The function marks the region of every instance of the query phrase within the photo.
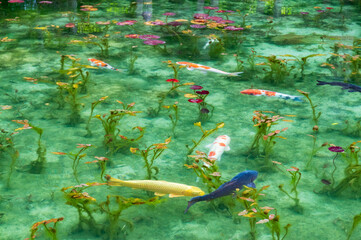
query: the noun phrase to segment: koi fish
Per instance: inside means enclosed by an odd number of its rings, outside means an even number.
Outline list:
[[[247,170],[238,174],[233,178],[229,181],[223,184],[217,189],[209,194],[206,195],[193,197],[189,202],[188,200],[188,205],[184,213],[188,211],[191,206],[198,202],[212,200],[221,197],[229,195],[236,192],[238,188],[238,190],[242,189],[244,185],[254,188],[256,187],[253,181],[257,178],[258,174],[258,172],[253,170]]]
[[[236,72],[232,73],[226,72],[210,67],[198,64],[187,62],[176,62],[177,64],[182,66],[186,66],[188,70],[192,71],[195,69],[205,72],[211,72],[228,75],[231,76],[239,76],[239,75],[244,72]]]
[[[219,42],[218,39],[214,38],[210,38],[206,43],[203,48],[204,49],[205,49],[214,42],[217,42],[215,43]]]
[[[111,186],[115,186],[130,187],[136,189],[141,189],[149,191],[155,192],[155,195],[159,196],[163,196],[169,193],[169,197],[196,196],[201,196],[205,194],[200,188],[183,184],[158,180],[137,180],[125,181],[113,178],[107,174],[106,179],[108,180],[107,185]]]
[[[277,97],[285,99],[291,99],[295,101],[302,102],[302,97],[300,96],[294,96],[286,94],[276,92],[272,91],[256,89],[248,89],[241,91],[241,94],[253,95],[258,96],[262,96]]]
[[[120,70],[116,69],[108,64],[100,60],[95,59],[91,58],[88,58],[89,63],[90,61],[91,66],[94,66],[102,68],[106,68],[112,70],[118,71]]]
[[[230,149],[229,145],[231,140],[229,136],[225,135],[220,135],[222,136],[218,136],[213,143],[206,146],[208,148],[210,148],[210,150],[208,154],[208,158],[210,159],[221,160],[221,157],[224,151],[229,151]]]
[[[341,86],[343,90],[349,89],[348,90],[348,92],[361,92],[361,87],[353,84],[341,82],[327,82],[316,80],[318,81],[317,85],[326,85],[326,84],[334,86]]]

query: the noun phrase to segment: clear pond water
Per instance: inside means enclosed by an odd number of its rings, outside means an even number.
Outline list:
[[[354,217],[360,214],[361,184],[361,167],[358,161],[359,143],[361,139],[360,108],[361,60],[361,1],[223,1],[189,0],[147,1],[104,0],[96,1],[4,1],[0,5],[0,154],[1,158],[0,185],[0,239],[28,239],[33,228],[37,239],[56,239],[47,235],[45,225],[51,232],[55,221],[57,239],[281,239],[287,231],[286,239],[360,239],[360,226],[350,233]],[[257,191],[267,187],[255,200],[251,189],[236,191],[234,195],[197,203],[184,215],[190,196],[171,198],[138,189],[105,185],[105,175],[122,180],[156,179],[199,187],[207,194],[245,170],[255,170],[260,173],[255,181]],[[211,151],[206,147],[222,134],[231,138],[228,150],[214,163],[218,168],[204,166],[203,161],[186,156]],[[149,173],[142,155],[148,154],[149,163],[153,152],[159,155]],[[269,90],[259,97],[260,91],[254,90],[251,95],[240,93],[247,89]],[[192,152],[188,149],[209,133]],[[280,225],[280,237],[271,233]],[[196,176],[195,171],[204,171],[205,175]],[[292,96],[299,96],[302,101],[294,101]],[[317,85],[318,81],[334,84]],[[194,90],[195,85],[203,88]]]

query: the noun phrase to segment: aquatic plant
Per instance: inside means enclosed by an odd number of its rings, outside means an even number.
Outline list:
[[[281,191],[287,195],[288,197],[294,201],[294,206],[291,208],[296,212],[301,213],[303,212],[303,208],[300,204],[300,200],[298,197],[298,192],[297,188],[299,183],[301,179],[302,174],[301,173],[297,167],[286,168],[282,163],[276,161],[272,161],[276,167],[284,173],[286,173],[289,177],[290,175],[291,180],[290,182],[291,188],[289,192],[284,188],[284,184],[280,184],[279,187],[280,191]],[[281,167],[283,168],[281,170],[280,166]]]
[[[93,182],[95,183],[90,183],[82,184],[74,186],[65,187],[61,189],[64,195],[66,202],[66,204],[72,206],[76,208],[78,213],[79,221],[78,225],[79,229],[85,229],[85,226],[89,226],[88,227],[87,231],[92,231],[97,233],[99,231],[98,226],[93,215],[94,211],[97,211],[96,199],[92,197],[86,192],[83,191],[92,186],[105,185],[107,183],[99,183]]]
[[[287,130],[289,128],[284,128],[281,130],[271,130],[272,126],[277,125],[279,120],[284,118],[279,115],[268,116],[263,113],[274,113],[269,111],[254,111],[254,115],[252,120],[257,131],[252,142],[250,149],[248,150],[248,154],[256,157],[260,157],[264,159],[262,163],[266,166],[270,164],[269,158],[273,150],[273,148],[276,143],[276,138],[287,139],[277,134]]]
[[[134,73],[135,71],[135,66],[134,68],[135,63],[138,58],[138,56],[134,53],[134,49],[138,46],[132,46],[131,49],[129,58],[129,62],[128,73],[130,75]]]
[[[159,173],[159,169],[156,165],[155,167],[154,164],[155,160],[159,158],[167,147],[167,146],[171,141],[171,137],[170,137],[166,139],[164,143],[156,143],[149,146],[145,149],[142,150],[138,148],[130,148],[131,153],[136,154],[142,157],[144,161],[147,174],[145,178],[145,179],[149,180],[153,179],[157,179],[156,175]]]
[[[226,52],[225,51],[223,39],[218,36],[214,34],[212,34],[207,36],[207,38],[212,42],[209,46],[208,54],[211,59],[218,59],[222,57],[222,53]]]
[[[261,56],[257,55],[256,57],[264,58],[268,61],[266,62],[257,63],[256,65],[264,66],[268,67],[268,71],[267,68],[265,68],[261,69],[267,73],[264,77],[264,81],[274,84],[278,84],[283,83],[285,78],[290,75],[290,74],[295,68],[295,66],[290,66],[289,68],[287,64],[290,60],[286,59],[278,58],[274,55],[268,56]]]
[[[163,63],[165,63],[169,66],[167,67],[171,67],[173,69],[174,73],[174,79],[178,79],[178,76],[179,72],[181,69],[186,67],[186,66],[175,64],[177,63],[174,63],[170,60],[166,61],[163,61]]]
[[[173,114],[170,114],[168,115],[172,123],[172,134],[174,138],[176,135],[175,129],[178,123],[179,119],[179,109],[178,102],[176,102],[172,105],[166,106],[162,106],[165,108],[170,110],[168,111],[173,111]]]
[[[288,233],[288,230],[291,225],[292,224],[288,224],[283,227],[285,233],[281,230],[280,221],[280,217],[277,213],[277,209],[268,206],[262,207],[259,205],[258,200],[260,196],[265,196],[265,194],[261,192],[265,190],[270,186],[264,186],[259,190],[244,185],[245,190],[241,194],[241,196],[237,196],[237,200],[242,204],[245,209],[237,214],[237,215],[248,219],[250,226],[250,239],[255,240],[257,235],[256,228],[257,224],[265,224],[269,229],[271,233],[273,240],[281,240],[285,239]],[[269,213],[274,210],[274,213]],[[258,222],[257,219],[261,219]]]
[[[337,152],[332,161],[334,168],[330,176],[331,180],[330,184],[327,184],[321,192],[326,192],[332,195],[338,196],[347,191],[351,194],[353,194],[356,198],[360,196],[361,190],[361,166],[359,163],[359,156],[360,148],[356,144],[361,142],[361,141],[357,141],[350,144],[347,148],[343,149],[344,148],[338,146],[332,145],[328,148],[332,152]],[[336,180],[334,179],[334,175],[337,169],[337,166],[335,160],[340,154],[345,161],[347,165],[343,169],[344,176],[336,185]]]
[[[209,91],[204,90],[200,90],[204,88],[203,87],[198,85],[194,85],[189,88],[193,90],[193,94],[187,94],[183,95],[187,98],[189,98],[187,102],[193,103],[197,103],[198,108],[199,112],[198,119],[195,121],[198,122],[204,123],[211,118],[213,114],[214,108],[213,106],[205,102],[205,100],[209,93]]]
[[[353,221],[351,228],[348,232],[347,235],[347,239],[345,240],[349,240],[351,237],[355,229],[361,221],[361,213],[359,214],[354,216]]]
[[[191,164],[193,165],[184,164],[184,166],[188,169],[193,169],[198,178],[202,179],[202,182],[207,185],[208,191],[209,193],[215,190],[226,181],[221,181],[221,173],[219,172],[219,168],[216,163],[216,159],[210,159],[208,158],[206,153],[200,151],[196,151],[196,155],[189,155],[188,157],[193,159],[195,161]]]
[[[307,60],[312,57],[324,56],[326,54],[311,54],[304,57],[300,58],[296,56],[288,54],[284,54],[286,55],[281,55],[279,56],[288,57],[292,57],[296,60],[300,67],[301,78],[305,77],[304,76],[304,69],[307,63]]]
[[[334,53],[331,53],[331,56],[325,61],[328,61],[320,66],[327,67],[335,77],[343,77],[345,82],[352,82],[359,83],[361,78],[361,58],[360,54],[356,53],[354,55],[347,53],[341,54],[337,52],[341,49],[348,51],[353,50],[359,48],[355,45],[351,46],[340,43],[336,43],[333,47]]]
[[[46,162],[46,156],[45,158],[46,152],[46,148],[44,144],[43,144],[41,140],[43,132],[43,129],[42,129],[31,124],[30,124],[28,120],[12,120],[12,121],[23,125],[23,127],[14,130],[16,131],[28,129],[31,129],[35,131],[39,136],[37,143],[38,147],[36,152],[37,154],[37,159],[29,163],[29,171],[30,173],[39,174],[43,172],[44,166]]]
[[[72,152],[67,153],[61,152],[52,152],[53,154],[58,155],[66,155],[73,161],[72,166],[73,173],[75,180],[79,183],[78,175],[78,171],[77,169],[81,159],[85,158],[88,155],[85,153],[84,152],[89,148],[94,146],[90,144],[77,144],[78,146],[76,147],[81,149],[79,151],[74,153]]]
[[[45,231],[48,235],[50,239],[55,240],[57,240],[58,239],[56,235],[57,231],[56,226],[57,228],[57,223],[64,220],[63,216],[59,218],[56,218],[42,221],[34,223],[31,228],[30,232],[30,238],[27,238],[28,240],[35,239],[36,235],[35,235],[39,229],[40,226],[44,226],[43,227]],[[53,223],[53,226],[51,227],[47,225],[51,223]]]
[[[153,206],[162,202],[158,197],[154,197],[146,200],[138,198],[126,198],[122,196],[116,195],[108,195],[106,201],[99,204],[100,210],[108,215],[109,224],[106,224],[106,231],[108,234],[108,240],[123,239],[127,234],[127,229],[132,230],[134,226],[132,222],[126,219],[121,217],[123,211],[133,206],[143,205],[144,204],[149,205],[153,205]],[[120,221],[124,222],[124,226],[120,226]],[[124,234],[121,238],[120,233]]]
[[[93,113],[95,108],[98,104],[102,102],[108,98],[108,96],[103,96],[105,97],[102,97],[96,101],[91,103],[91,109],[90,114],[86,125],[87,135],[85,135],[89,137],[93,135],[92,134],[90,127],[90,122],[93,117]]]
[[[189,164],[189,158],[188,156],[192,154],[195,148],[197,148],[202,141],[210,135],[217,131],[219,129],[224,127],[224,122],[217,123],[215,128],[208,130],[204,130],[202,126],[201,127],[201,122],[197,122],[193,124],[201,130],[202,134],[202,135],[198,141],[194,140],[192,140],[193,144],[191,147],[187,144],[186,145],[187,150],[188,148],[187,157],[187,161]]]
[[[257,56],[256,54],[258,53],[253,49],[255,48],[251,48],[251,53],[250,53],[248,58],[247,59],[248,64],[249,62],[250,71],[255,71],[255,65],[256,67],[255,59]]]
[[[171,83],[171,87],[170,88],[167,92],[163,92],[158,95],[158,107],[156,108],[149,107],[148,110],[148,115],[152,117],[154,117],[158,116],[164,104],[165,99],[169,96],[175,96],[178,94],[177,90],[179,87],[193,85],[194,83],[192,82],[180,84],[178,79],[168,79],[165,81]]]
[[[318,125],[318,121],[322,113],[316,111],[317,105],[314,105],[310,97],[308,92],[305,92],[301,90],[296,90],[304,96],[306,97],[309,102],[312,112],[312,120],[314,125],[312,129],[313,133],[314,134],[309,136],[311,136],[313,141],[312,145],[312,149],[310,157],[306,165],[307,169],[309,167],[311,162],[312,162],[313,157],[317,152],[321,148],[316,148],[317,142],[317,134],[319,129]],[[321,145],[321,147],[325,146],[326,145]]]
[[[105,114],[101,115],[98,114],[93,117],[101,121],[105,134],[103,143],[108,149],[111,154],[114,153],[120,149],[138,141],[143,137],[145,130],[146,129],[138,126],[132,128],[132,130],[136,129],[139,130],[139,135],[135,138],[129,138],[125,136],[119,134],[121,130],[119,129],[120,121],[127,115],[132,116],[136,116],[137,113],[140,113],[140,111],[131,111],[135,104],[134,102],[127,105],[122,102],[117,100],[117,102],[123,106],[123,109],[119,109],[111,110],[109,115]],[[95,102],[91,105],[93,110],[99,102],[103,101],[102,98]],[[90,113],[93,114],[93,112]]]
[[[240,60],[239,58],[239,54],[233,54],[233,55],[235,58],[237,66],[235,70],[237,72],[244,72],[244,61]]]
[[[100,180],[103,181],[103,177],[106,169],[106,161],[110,160],[109,159],[105,157],[100,157],[96,156],[94,157],[98,160],[96,160],[85,162],[85,164],[96,163],[97,163],[101,170],[100,176]]]
[[[0,134],[0,157],[4,157],[3,153],[8,153],[6,154],[10,156],[11,160],[7,176],[6,185],[7,188],[11,187],[10,186],[11,177],[15,168],[16,163],[19,156],[19,152],[15,147],[13,136],[19,132],[14,132],[12,133],[8,132],[4,129],[1,129]]]

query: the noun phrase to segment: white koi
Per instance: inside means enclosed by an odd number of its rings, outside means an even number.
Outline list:
[[[231,76],[239,76],[239,75],[244,72],[236,72],[232,73],[226,72],[210,67],[198,64],[187,62],[175,62],[179,65],[188,67],[186,68],[191,71],[195,69],[205,72],[212,72],[226,75]]]

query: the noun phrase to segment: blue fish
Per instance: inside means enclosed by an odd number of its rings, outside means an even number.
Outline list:
[[[334,86],[341,86],[343,90],[348,90],[348,92],[361,92],[361,87],[353,84],[342,82],[326,82],[318,80],[316,81],[318,81],[317,85],[326,85],[326,84]]]
[[[186,213],[191,206],[196,203],[202,201],[206,201],[229,195],[233,193],[238,189],[242,189],[244,185],[248,186],[249,187],[256,188],[256,187],[253,181],[257,178],[258,174],[258,172],[253,170],[247,170],[238,174],[233,178],[229,181],[221,185],[219,188],[212,192],[206,195],[194,197],[189,201],[188,200],[188,205],[184,213]]]

